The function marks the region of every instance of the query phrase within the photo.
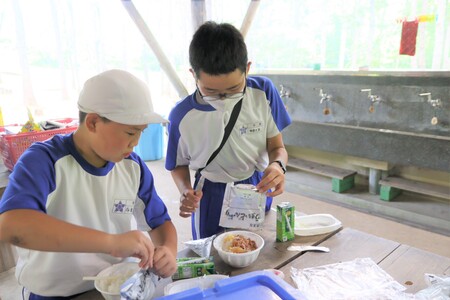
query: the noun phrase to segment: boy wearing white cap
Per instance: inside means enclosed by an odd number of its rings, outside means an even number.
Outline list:
[[[139,140],[141,134],[148,124],[167,122],[154,112],[148,89],[144,82],[127,72],[119,70],[110,70],[93,77],[86,82],[79,96],[80,125],[76,132],[65,136],[57,135],[48,141],[35,143],[19,158],[10,177],[8,185],[0,202],[0,240],[18,246],[19,259],[16,269],[16,275],[20,284],[31,293],[29,299],[67,299],[94,288],[92,281],[83,281],[81,277],[96,275],[103,269],[128,257],[140,258],[139,266],[143,268],[152,268],[158,276],[170,277],[176,269],[177,234],[166,207],[155,190],[153,176],[143,161],[133,151]],[[149,232],[150,240],[143,230]]]

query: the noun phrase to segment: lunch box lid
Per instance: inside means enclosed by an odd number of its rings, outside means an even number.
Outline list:
[[[314,214],[310,215],[295,216],[295,225],[294,229],[295,235],[302,236],[308,236],[322,234],[332,232],[342,227],[342,223],[340,221],[330,214]]]
[[[266,299],[307,300],[307,298],[298,290],[294,288],[276,275],[269,271],[255,271],[243,274],[220,280],[216,282],[213,288],[202,290],[197,287],[174,294],[158,298],[156,299],[167,300],[202,299],[240,299],[238,297],[242,297],[241,299],[255,299],[262,300]]]

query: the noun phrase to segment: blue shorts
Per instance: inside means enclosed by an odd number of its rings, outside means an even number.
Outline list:
[[[76,295],[68,297],[51,297],[41,296],[33,294],[30,294],[29,300],[67,300],[72,299],[79,295]]]
[[[193,213],[191,220],[193,239],[198,239],[205,238],[224,231],[223,227],[219,226],[219,222],[221,213],[226,184],[224,183],[215,183],[205,179],[203,190],[203,196],[200,202],[200,208],[201,212],[200,217],[200,224],[199,237],[196,236],[195,223],[195,218]],[[235,184],[240,183],[257,185],[263,176],[263,172],[256,171],[250,178],[241,181],[235,182]],[[272,202],[272,197],[267,197],[265,210],[266,212],[270,210]],[[198,173],[196,175],[194,187],[196,187],[199,177]]]
[[[25,299],[25,288],[23,288],[22,291],[22,296],[23,300],[69,300],[79,296],[83,294],[83,293],[78,294],[70,296],[65,297],[53,296],[41,296],[30,293],[28,299]]]

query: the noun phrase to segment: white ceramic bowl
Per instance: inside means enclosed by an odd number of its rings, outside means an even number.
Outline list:
[[[108,276],[110,275],[114,277],[102,279],[95,279],[94,284],[95,288],[99,291],[106,300],[121,300],[120,291],[120,287],[127,279],[140,270],[138,264],[134,262],[124,262],[115,264],[101,271],[97,276]]]
[[[237,268],[241,268],[246,267],[253,263],[257,259],[260,252],[264,245],[264,239],[259,235],[253,232],[247,231],[241,231],[237,230],[235,231],[229,231],[221,234],[214,239],[213,244],[214,248],[216,249],[223,261],[233,267]],[[223,241],[226,236],[231,235],[238,235],[238,234],[251,239],[257,244],[257,249],[249,252],[241,253],[234,253],[223,250]]]

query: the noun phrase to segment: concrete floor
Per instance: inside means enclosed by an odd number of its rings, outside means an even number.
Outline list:
[[[348,207],[350,203],[342,204],[332,199],[324,199],[323,193],[317,197],[313,195],[312,190],[302,191],[294,193],[295,189],[292,184],[288,184],[288,191],[278,197],[280,201],[292,201],[295,199],[301,203],[301,207],[296,207],[296,210],[306,214],[325,213],[331,214],[341,221],[343,226],[357,229],[381,237],[392,240],[438,254],[443,256],[450,257],[450,237],[445,235],[409,225],[361,211],[361,207],[356,210]],[[177,189],[171,178],[170,173],[164,169],[164,160],[150,161],[147,163],[155,178],[155,184],[159,195],[165,202],[168,208],[178,232],[179,240],[179,250],[186,248],[182,242],[191,240],[190,224],[190,220],[182,218],[178,216],[178,208],[179,194]],[[13,268],[8,271],[0,273],[0,299],[5,300],[16,300],[21,299],[21,290],[16,281]],[[320,179],[309,178],[303,180],[306,182],[313,180],[312,186],[316,184],[320,186],[322,190],[326,190],[330,188],[320,183]]]

